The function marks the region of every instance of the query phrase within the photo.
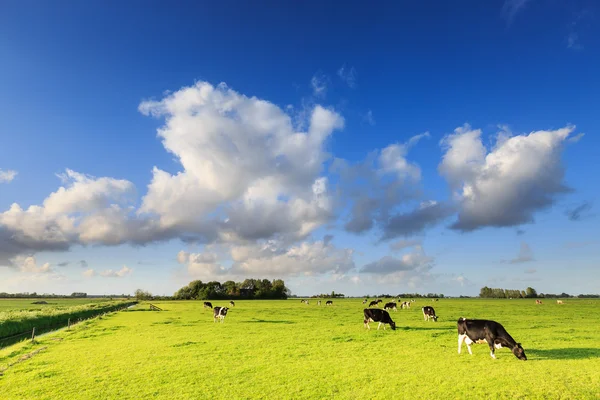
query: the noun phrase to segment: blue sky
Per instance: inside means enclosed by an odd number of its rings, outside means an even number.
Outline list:
[[[231,2],[171,5],[165,2],[105,2],[101,5],[65,1],[59,5],[4,2],[0,16],[0,291],[131,293],[137,288],[168,295],[190,280],[241,280],[247,277],[282,277],[296,294],[337,291],[352,295],[414,291],[474,295],[483,285],[523,289],[530,285],[542,292],[598,293],[598,185],[594,183],[600,85],[595,72],[600,69],[598,5],[591,1],[510,0],[487,2],[396,2],[370,9],[362,2],[305,2],[292,6],[274,2],[259,7]]]

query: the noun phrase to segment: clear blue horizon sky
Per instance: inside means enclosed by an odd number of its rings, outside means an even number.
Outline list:
[[[595,72],[600,69],[600,6],[592,1],[510,0],[484,2],[471,1],[393,2],[370,8],[362,2],[303,2],[299,3],[179,2],[177,8],[166,2],[41,3],[3,2],[0,13],[0,292],[131,293],[139,287],[158,294],[170,294],[191,280],[242,280],[246,277],[283,278],[296,295],[337,291],[351,295],[411,292],[475,295],[482,286],[525,289],[529,285],[541,292],[600,293],[597,203],[599,190],[593,171],[599,148],[600,83]]]

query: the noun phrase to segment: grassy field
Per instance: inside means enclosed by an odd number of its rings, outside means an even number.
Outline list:
[[[106,298],[76,298],[72,299],[64,298],[37,298],[35,299],[0,299],[0,312],[8,311],[33,310],[38,310],[46,308],[69,307],[79,305],[101,302],[110,300]],[[38,301],[45,301],[49,304],[32,304]],[[118,300],[116,297],[114,300]]]
[[[211,310],[203,309],[201,301],[154,303],[166,310],[162,312],[149,311],[146,305],[79,324],[70,331],[63,331],[41,337],[37,344],[22,343],[0,351],[0,398],[5,399],[148,399],[317,399],[328,398],[351,399],[466,399],[600,399],[600,334],[598,330],[600,302],[592,300],[566,300],[563,306],[550,302],[536,306],[533,300],[441,300],[435,304],[419,299],[412,309],[390,312],[398,327],[396,331],[363,329],[362,312],[363,306],[359,300],[335,300],[333,307],[300,304],[299,300],[237,302],[223,324],[213,323]],[[457,355],[456,320],[461,317],[493,319],[502,323],[508,331],[525,349],[529,361],[520,361],[507,349],[497,350],[497,360],[491,359],[487,345],[474,345],[471,357],[463,347],[463,354]],[[437,323],[424,321],[419,307],[428,304],[434,306],[440,318]],[[214,301],[212,305],[223,305],[227,302]]]

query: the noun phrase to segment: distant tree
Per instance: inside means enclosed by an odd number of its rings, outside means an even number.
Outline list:
[[[135,291],[135,295],[136,299],[141,300],[151,300],[153,296],[152,295],[150,292],[142,290],[143,289],[138,289]]]
[[[526,290],[526,297],[529,298],[538,298],[536,290],[531,287],[527,287]]]

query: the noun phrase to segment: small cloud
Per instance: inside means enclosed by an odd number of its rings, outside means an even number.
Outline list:
[[[96,276],[96,271],[93,269],[88,269],[82,273],[82,275],[89,278],[92,277]]]
[[[534,261],[532,250],[528,244],[524,242],[522,242],[518,256],[515,258],[510,260],[509,263],[514,264],[527,262]]]
[[[391,250],[395,251],[399,251],[408,248],[416,246],[421,246],[422,242],[419,240],[400,240],[391,244],[390,245]]]
[[[124,265],[121,270],[115,271],[111,269],[110,269],[100,272],[100,276],[105,277],[112,277],[119,278],[124,277],[132,273],[132,269],[131,269]]]
[[[579,221],[588,218],[594,215],[588,212],[592,209],[592,204],[586,201],[581,204],[573,209],[565,211],[569,220],[574,221]]]
[[[329,245],[333,239],[334,237],[334,236],[330,234],[326,234],[328,235],[325,235],[323,241],[325,246]]]
[[[517,235],[520,236],[525,234],[525,230],[521,229],[517,229],[516,232]]]
[[[70,262],[66,261],[62,262],[61,262],[56,265],[59,267],[61,267],[68,266]]]
[[[362,121],[372,126],[375,126],[376,123],[374,119],[372,110],[368,110],[368,112],[364,115],[362,117]]]
[[[575,50],[583,50],[583,47],[579,41],[579,37],[578,33],[574,32],[570,32],[568,36],[567,37],[567,48]]]
[[[502,10],[502,14],[507,21],[507,24],[510,25],[517,13],[521,11],[530,0],[505,0]]]
[[[524,271],[527,274],[533,274],[537,272],[537,270],[533,268],[531,268]]]
[[[78,263],[79,266],[83,268],[87,268],[88,267],[88,263],[84,260],[80,260]]]
[[[320,72],[318,72],[312,77],[311,82],[311,87],[313,91],[313,96],[324,98],[326,94],[327,90],[327,84],[328,80],[327,76]]]
[[[585,135],[585,133],[580,133],[569,139],[567,141],[571,143],[576,143],[580,141]]]
[[[352,67],[348,68],[345,63],[337,72],[337,74],[349,87],[354,89],[356,86],[356,81],[357,75],[356,71],[354,67]]]
[[[4,170],[0,169],[0,183],[9,183],[18,175],[17,171],[11,170]]]

